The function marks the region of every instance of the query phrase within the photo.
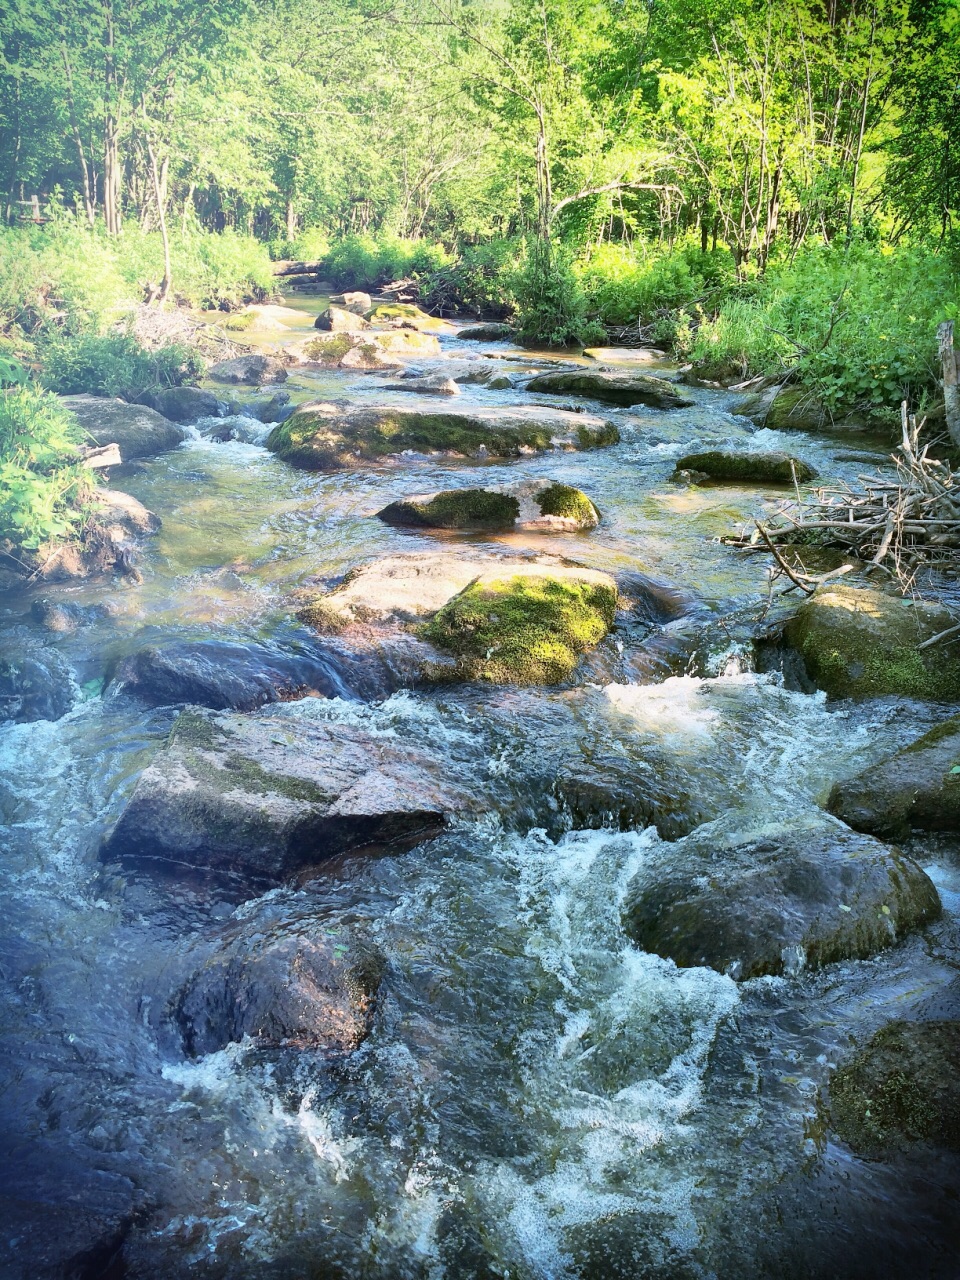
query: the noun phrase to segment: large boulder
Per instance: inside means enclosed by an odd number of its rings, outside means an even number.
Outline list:
[[[387,383],[385,389],[391,391],[398,391],[409,392],[423,395],[446,396],[461,395],[460,388],[454,379],[440,375],[426,375],[421,377],[403,378],[395,382]]]
[[[113,675],[116,685],[153,705],[194,704],[218,710],[253,710],[268,703],[293,701],[305,697],[357,697],[358,689],[366,696],[388,693],[381,680],[375,681],[344,657],[316,650],[299,652],[281,651],[262,645],[248,645],[215,640],[168,642],[161,645],[148,645],[121,661]]]
[[[280,715],[267,709],[246,715],[189,708],[178,716],[167,744],[141,774],[119,820],[103,845],[103,857],[129,863],[237,875],[254,883],[271,884],[344,852],[369,849],[404,850],[441,832],[450,817],[477,805],[464,788],[444,779],[441,761],[404,742],[370,734],[356,726]]]
[[[895,1152],[928,1145],[960,1152],[960,1020],[945,1019],[925,1021],[896,1020],[885,1025],[848,1061],[839,1066],[831,1078],[829,1088],[829,1118],[836,1133],[856,1151],[871,1158],[885,1158]]]
[[[96,445],[103,446],[113,443],[118,444],[123,462],[154,455],[176,447],[185,439],[185,431],[153,409],[143,405],[129,404],[121,400],[85,395],[61,396],[62,404],[75,414],[81,425]]]
[[[324,919],[322,912],[303,903],[275,904],[268,898],[259,905],[254,914],[233,925],[213,952],[207,955],[173,1001],[173,1016],[188,1056],[200,1056],[246,1040],[261,1048],[289,1047],[316,1050],[337,1056],[352,1052],[369,1035],[386,960],[375,946]]]
[[[616,443],[620,438],[615,424],[595,416],[537,406],[474,406],[462,409],[448,407],[432,409],[390,405],[368,406],[314,401],[303,406],[268,436],[267,447],[295,466],[319,470],[356,465],[409,451],[472,457],[515,457],[556,448],[591,448]]]
[[[219,362],[211,367],[208,372],[209,377],[215,381],[227,384],[247,384],[260,385],[285,381],[288,375],[285,366],[275,357],[259,353],[252,353]]]
[[[807,463],[782,451],[768,451],[756,452],[728,449],[717,449],[684,455],[676,462],[676,472],[691,471],[700,473],[712,479],[750,483],[790,484],[807,482],[817,476],[816,470]]]
[[[369,322],[352,310],[332,305],[317,316],[313,326],[318,330],[339,333],[343,332],[348,333],[359,332],[370,328]]]
[[[834,822],[799,821],[784,826],[720,837],[714,832],[698,832],[663,848],[646,862],[629,887],[623,911],[624,928],[639,948],[673,960],[681,967],[707,966],[740,980],[794,972],[842,960],[868,958],[941,913],[937,891],[922,869],[911,859],[865,835],[852,833]]]
[[[828,801],[828,809],[852,828],[883,837],[902,838],[912,830],[960,832],[960,716],[946,721],[904,749],[852,778],[834,785]]]
[[[441,355],[439,343],[434,336],[410,329],[360,333],[354,332],[320,333],[287,349],[291,358],[302,364],[332,368],[339,367],[371,371],[402,367],[402,357],[414,356],[428,357]]]
[[[27,722],[58,719],[71,709],[78,690],[69,666],[55,648],[18,639],[15,643],[6,643],[0,651],[0,721]]]
[[[785,628],[784,641],[801,655],[812,680],[830,695],[855,698],[895,695],[950,701],[960,700],[960,655],[956,645],[940,643],[922,650],[921,644],[955,624],[953,615],[936,604],[886,594],[876,589],[842,585],[824,586],[805,602]]]
[[[449,322],[425,313],[415,305],[397,302],[374,304],[365,314],[366,319],[376,326],[390,325],[407,327],[426,333],[441,335],[453,335],[457,333],[456,327]]]
[[[363,316],[373,306],[371,297],[368,293],[360,291],[348,291],[340,294],[331,295],[329,300],[331,304],[339,306],[356,315]]]
[[[511,324],[496,322],[482,322],[461,327],[456,334],[459,339],[471,341],[500,341],[513,339],[516,331]]]
[[[165,388],[142,397],[142,401],[173,422],[184,424],[192,424],[204,417],[223,417],[225,407],[213,392],[195,387],[181,386]]]
[[[629,370],[609,371],[590,369],[578,369],[540,374],[532,378],[526,385],[527,391],[561,395],[571,395],[587,397],[622,406],[644,405],[655,409],[677,409],[692,406],[694,401],[681,395],[673,384],[663,379]]]
[[[394,526],[448,529],[474,529],[505,530],[518,527],[526,530],[550,532],[579,532],[595,528],[601,518],[595,506],[579,489],[557,483],[526,482],[503,490],[474,489],[448,490],[413,497],[392,503],[377,513],[381,520]]]

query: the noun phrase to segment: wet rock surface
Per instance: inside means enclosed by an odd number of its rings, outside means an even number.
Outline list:
[[[370,1032],[386,960],[374,945],[335,923],[322,909],[265,902],[256,911],[231,928],[173,1000],[173,1016],[188,1055],[197,1056],[221,1050],[231,1043],[252,1042],[258,1048],[276,1047],[318,1050],[330,1054],[344,1055],[357,1048]]]
[[[908,596],[889,595],[875,589],[840,585],[820,587],[786,626],[783,639],[802,656],[811,679],[828,693],[840,697],[869,697],[893,694],[949,701],[960,700],[960,657],[955,646],[939,644],[923,650],[920,645],[955,624],[952,613],[943,607]]]
[[[538,374],[525,384],[528,391],[560,395],[582,396],[624,406],[642,405],[658,409],[676,409],[692,406],[694,401],[682,396],[673,384],[664,379],[628,370],[608,371],[588,369]]]
[[[903,750],[854,777],[835,785],[828,800],[828,809],[852,828],[882,837],[901,838],[913,830],[960,832],[960,717],[944,722]]]
[[[5,644],[0,650],[0,722],[10,721],[20,723],[41,720],[57,720],[69,711],[75,700],[77,691],[70,667],[54,647],[34,643],[25,638],[15,645]]]
[[[390,405],[366,408],[326,402],[316,402],[303,406],[272,433],[266,444],[284,460],[308,469],[327,469],[354,465],[410,451],[472,457],[515,457],[556,448],[593,448],[615,443],[620,436],[614,424],[593,415],[526,405],[487,407],[422,409]]]
[[[856,1151],[875,1158],[922,1145],[960,1151],[960,1020],[896,1021],[884,1026],[830,1077],[829,1114],[835,1132]]]
[[[118,444],[124,462],[157,454],[177,447],[184,440],[184,432],[180,427],[147,406],[129,404],[123,401],[87,395],[61,396],[62,402],[75,416],[96,445]]]
[[[624,927],[638,946],[686,966],[707,965],[740,981],[769,974],[793,973],[846,959],[866,959],[939,915],[940,901],[933,884],[914,861],[874,840],[830,825],[801,825],[725,841],[706,831],[669,847],[669,855],[654,869],[644,868],[629,888],[624,908]]]
[[[217,362],[208,371],[208,376],[215,381],[228,384],[249,384],[260,385],[285,381],[288,375],[286,368],[277,358],[268,355],[256,353]]]
[[[527,482],[499,491],[483,489],[448,490],[413,497],[392,503],[376,514],[385,523],[401,527],[417,527],[447,529],[513,529],[578,532],[595,528],[601,517],[592,502],[579,490],[567,485]]]
[[[676,463],[677,472],[686,470],[697,472],[714,479],[730,481],[783,484],[804,483],[815,478],[818,473],[809,464],[782,451],[753,452],[729,450],[712,450],[683,455]]]
[[[158,863],[183,869],[234,873],[254,883],[275,882],[339,854],[362,849],[383,848],[398,852],[439,833],[452,815],[477,807],[469,792],[443,779],[440,762],[419,750],[385,740],[348,725],[297,721],[260,713],[244,716],[198,709],[183,711],[175,724],[167,745],[144,771],[103,849],[104,858],[142,864]]]
[[[170,420],[180,424],[193,424],[203,417],[222,417],[224,406],[214,393],[197,387],[182,386],[165,388],[142,397],[141,401]]]
[[[457,332],[457,337],[462,340],[475,341],[501,341],[511,339],[514,333],[514,327],[508,324],[497,322],[482,322],[461,327]]]

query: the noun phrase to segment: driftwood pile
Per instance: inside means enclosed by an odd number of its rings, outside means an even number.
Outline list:
[[[777,566],[772,578],[783,576],[790,580],[788,591],[798,589],[810,595],[820,583],[858,569],[889,574],[906,590],[922,567],[949,572],[960,571],[960,472],[954,472],[947,461],[929,456],[930,444],[920,445],[919,437],[926,420],[918,422],[903,403],[901,407],[902,440],[893,456],[897,473],[895,478],[861,475],[857,488],[839,482],[803,497],[797,487],[795,500],[782,505],[773,519],[723,541],[748,550],[772,553]],[[792,547],[800,546],[838,548],[854,561],[820,576],[808,573]]]

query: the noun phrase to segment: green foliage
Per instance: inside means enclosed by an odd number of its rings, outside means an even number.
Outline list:
[[[0,393],[0,537],[24,549],[34,549],[51,540],[61,539],[75,532],[84,517],[83,505],[95,482],[92,472],[78,464],[77,452],[84,436],[74,417],[62,406],[55,395],[25,385]]]
[[[602,327],[587,318],[586,300],[574,273],[569,254],[560,246],[533,239],[528,246],[524,263],[516,278],[515,293],[519,312],[517,330],[518,341],[523,345],[555,347],[582,346],[604,339]]]
[[[45,386],[61,394],[87,393],[115,396],[134,401],[144,392],[197,381],[205,368],[196,353],[181,344],[171,344],[152,350],[145,350],[132,335],[111,333],[107,334],[57,335],[41,347],[44,369],[42,380]]]
[[[608,325],[646,324],[654,320],[659,312],[676,310],[717,298],[734,279],[733,263],[728,251],[720,249],[703,253],[698,243],[688,240],[680,242],[672,251],[640,240],[630,246],[606,243],[595,250],[576,269],[590,312]]]
[[[523,245],[517,238],[491,240],[483,244],[462,246],[456,258],[432,271],[428,277],[422,303],[430,311],[445,314],[456,313],[501,318],[511,315],[516,307],[515,285]]]
[[[396,279],[426,275],[443,267],[450,259],[443,246],[419,240],[407,240],[387,235],[378,237],[351,234],[338,241],[323,259],[323,270],[338,288],[373,288]]]

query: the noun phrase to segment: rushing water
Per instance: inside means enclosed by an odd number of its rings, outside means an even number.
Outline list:
[[[619,918],[627,881],[664,843],[655,830],[567,830],[561,812],[539,803],[550,785],[546,758],[573,738],[604,744],[722,834],[815,812],[832,784],[922,732],[943,710],[898,700],[836,705],[757,670],[737,622],[760,615],[766,596],[765,566],[719,545],[715,536],[777,502],[775,491],[684,487],[670,479],[675,459],[695,441],[791,448],[826,473],[853,478],[865,463],[838,460],[850,443],[752,431],[722,391],[698,390],[692,410],[616,412],[624,442],[613,449],[478,466],[419,458],[327,476],[293,471],[251,440],[214,443],[199,430],[178,450],[132,468],[116,479],[164,520],[144,555],[142,583],[95,581],[7,596],[1,621],[9,634],[55,643],[74,672],[80,696],[67,716],[0,729],[0,814],[4,825],[2,954],[6,1228],[1,1276],[486,1278],[955,1276],[956,1166],[930,1155],[889,1165],[861,1161],[829,1137],[818,1112],[819,1090],[850,1045],[946,986],[960,961],[960,862],[946,842],[913,849],[939,885],[947,913],[938,925],[872,960],[739,985],[710,969],[680,969],[627,943]],[[118,659],[156,638],[288,642],[290,590],[308,581],[333,581],[364,557],[436,546],[436,535],[392,529],[370,517],[391,499],[439,488],[523,478],[556,478],[586,489],[605,517],[592,535],[473,537],[477,550],[538,547],[642,583],[653,606],[582,665],[577,684],[557,691],[452,688],[398,693],[375,705],[337,697],[284,704],[276,714],[349,721],[402,743],[430,745],[490,795],[490,813],[400,857],[354,857],[304,887],[273,890],[270,901],[313,911],[320,927],[360,930],[383,949],[389,964],[371,1036],[344,1064],[307,1051],[235,1046],[191,1061],[168,1026],[166,1007],[206,940],[256,907],[234,892],[201,892],[99,863],[99,845],[137,774],[166,737],[176,709],[147,709],[109,681]],[[109,605],[71,633],[49,637],[29,615],[39,594],[81,606]],[[295,374],[295,396],[382,397],[371,376]],[[521,394],[467,386],[459,403],[511,403]],[[492,348],[509,370],[511,351]]]

